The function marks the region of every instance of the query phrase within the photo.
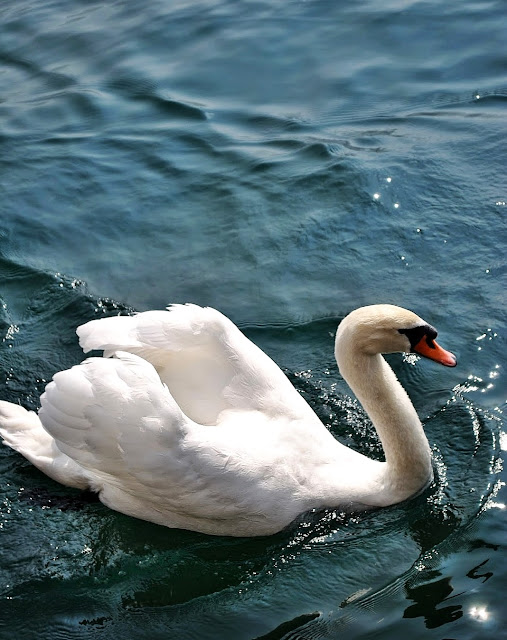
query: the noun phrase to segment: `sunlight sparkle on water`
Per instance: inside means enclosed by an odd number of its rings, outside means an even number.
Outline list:
[[[498,377],[499,376],[499,372],[498,369],[500,369],[500,365],[498,364],[496,364],[493,370],[489,372],[489,377],[490,379],[494,379]]]
[[[407,363],[411,365],[415,365],[420,359],[420,358],[417,354],[413,353],[404,353],[403,356],[403,362]]]
[[[504,503],[493,501],[491,501],[487,503],[487,507],[490,508],[496,508],[501,510],[505,509],[506,505]]]
[[[485,622],[489,619],[491,614],[488,612],[485,606],[472,606],[469,611],[469,615],[476,620],[480,622]]]

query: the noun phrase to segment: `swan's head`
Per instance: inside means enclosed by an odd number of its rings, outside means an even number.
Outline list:
[[[403,308],[391,305],[372,305],[357,309],[349,314],[339,325],[336,338],[336,353],[337,359],[351,348],[355,351],[371,355],[380,353],[413,352],[447,366],[453,367],[457,364],[455,356],[438,345],[435,341],[438,332],[430,325],[414,313]]]

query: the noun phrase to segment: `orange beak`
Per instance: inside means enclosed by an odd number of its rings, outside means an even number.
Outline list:
[[[456,357],[451,352],[447,351],[438,345],[434,340],[430,340],[426,335],[414,346],[413,350],[414,352],[437,362],[445,366],[452,367],[456,366],[457,362]]]

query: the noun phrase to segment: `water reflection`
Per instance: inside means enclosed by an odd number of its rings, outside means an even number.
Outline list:
[[[424,617],[425,626],[429,629],[432,629],[454,621],[462,617],[463,613],[462,605],[457,603],[442,607],[438,606],[463,593],[451,595],[454,590],[451,585],[451,577],[446,577],[413,587],[408,585],[406,586],[407,598],[415,603],[406,608],[403,615],[404,618],[411,618]],[[431,574],[436,577],[441,575],[439,571],[435,571]]]
[[[469,603],[469,597],[477,591],[469,587],[465,579],[486,581],[493,576],[493,572],[482,570],[490,560],[487,558],[468,571],[465,575],[447,576],[439,570],[427,570],[422,574],[410,570],[401,582],[396,581],[377,592],[361,595],[357,598],[345,600],[339,607],[339,612],[306,613],[282,623],[268,633],[262,636],[262,640],[297,640],[311,638],[315,640],[334,640],[339,637],[363,637],[364,629],[375,626],[389,637],[404,637],[407,631],[401,633],[403,621],[395,622],[395,627],[389,626],[389,620],[392,616],[392,606],[400,606],[403,611],[402,618],[406,620],[422,618],[422,622],[427,629],[435,629],[468,617],[481,624],[494,622],[493,614],[483,602]],[[470,550],[491,546],[480,540],[471,541]],[[411,602],[407,607],[407,600]]]
[[[482,574],[477,571],[482,567],[488,562],[489,562],[489,558],[488,558],[472,569],[466,574],[469,578],[473,579],[477,579],[484,578],[483,583],[493,576],[493,574],[490,570]]]
[[[451,577],[439,577],[443,574],[437,570],[427,570],[425,574],[424,583],[420,584],[420,577],[415,576],[413,580],[407,580],[405,587],[406,597],[414,603],[406,608],[403,615],[404,618],[412,618],[423,617],[426,628],[431,629],[456,621],[464,615],[463,604],[452,600],[461,596],[465,596],[473,590],[468,588],[466,584],[463,590],[456,592],[451,582]],[[493,576],[493,572],[483,569],[491,559],[487,558],[466,572],[466,577],[470,579],[485,582]],[[468,611],[469,615],[479,621],[484,622],[491,617],[485,606],[481,605],[473,605]],[[484,546],[489,546],[480,541],[476,541],[471,544],[469,551]],[[456,576],[456,580],[463,585],[463,580]],[[444,602],[447,606],[441,606]]]

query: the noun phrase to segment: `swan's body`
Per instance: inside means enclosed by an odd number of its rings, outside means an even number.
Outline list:
[[[144,312],[132,317],[115,317],[92,321],[77,329],[83,351],[103,349],[105,358],[91,358],[69,370],[57,373],[41,398],[39,415],[9,403],[0,401],[0,433],[5,441],[53,479],[69,486],[96,491],[103,503],[120,512],[171,527],[184,528],[211,534],[242,536],[271,534],[285,527],[298,515],[312,508],[335,507],[350,509],[385,506],[402,501],[421,490],[432,478],[431,453],[422,426],[408,397],[380,352],[417,350],[451,367],[456,361],[433,342],[436,332],[412,312],[385,304],[354,310],[339,326],[336,340],[336,356],[341,372],[372,419],[384,447],[386,462],[374,461],[338,443],[276,365],[219,311],[192,305],[176,306],[167,311]]]

